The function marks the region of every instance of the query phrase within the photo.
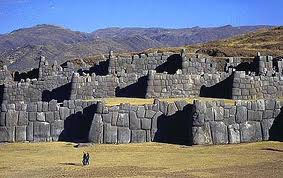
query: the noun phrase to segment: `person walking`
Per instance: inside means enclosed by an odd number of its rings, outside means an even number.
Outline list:
[[[83,161],[82,159],[83,166],[87,165],[87,155],[84,151],[83,154]]]
[[[89,165],[90,163],[90,156],[88,152],[87,151],[86,158],[86,164]]]

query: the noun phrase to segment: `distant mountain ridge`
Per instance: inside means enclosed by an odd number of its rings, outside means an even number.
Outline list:
[[[7,34],[0,35],[0,61],[5,64],[7,64],[9,69],[13,70],[24,71],[37,67],[38,63],[37,59],[40,55],[44,55],[51,62],[56,60],[60,63],[77,58],[82,58],[99,54],[106,53],[110,50],[117,52],[124,52],[141,51],[150,48],[172,47],[176,47],[218,40],[243,34],[263,28],[271,28],[271,26],[251,26],[233,27],[229,25],[221,27],[203,28],[198,27],[178,29],[152,28],[109,28],[97,30],[91,33],[80,32],[52,25],[43,24],[28,28],[19,29]]]

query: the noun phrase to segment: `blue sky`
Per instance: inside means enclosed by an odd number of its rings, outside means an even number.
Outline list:
[[[177,28],[200,26],[203,27],[220,26],[230,24],[234,26],[266,24],[269,25],[283,25],[283,0],[0,0],[0,33],[7,33],[19,28],[30,27],[39,24],[50,24],[62,26],[75,30],[87,32],[91,32],[97,29],[111,27],[154,27]]]

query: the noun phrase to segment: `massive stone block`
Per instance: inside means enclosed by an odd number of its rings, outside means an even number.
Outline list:
[[[108,123],[104,123],[104,132],[103,130],[104,136],[104,143],[113,144],[117,143],[118,135],[117,126],[110,126],[112,125]]]
[[[18,122],[18,113],[19,112],[15,111],[8,110],[8,112],[6,112],[6,125],[7,127],[16,126]]]
[[[16,139],[14,140],[19,141],[26,141],[26,126],[17,126],[16,128],[15,137]]]
[[[27,129],[26,132],[26,140],[29,141],[34,141],[33,126],[33,122],[29,122],[26,129]]]
[[[213,110],[215,111],[214,114],[215,116],[214,117],[215,121],[222,121],[224,118],[224,108],[222,107],[217,107]]]
[[[46,112],[45,115],[46,119],[45,117],[46,122],[52,123],[52,121],[53,123],[55,119],[54,116],[54,112]]]
[[[131,133],[132,131],[131,136],[131,142],[134,143],[139,143],[146,142],[146,131],[144,130],[132,130]]]
[[[95,114],[90,128],[89,135],[89,139],[88,137],[89,142],[98,143],[103,143],[103,124],[101,114]]]
[[[211,134],[210,127],[208,123],[205,123],[204,126],[200,127],[192,127],[192,143],[196,145],[208,144],[212,144],[212,139]]]
[[[64,126],[64,121],[62,120],[57,120],[52,123],[51,124],[51,136],[53,141],[58,141],[61,134],[63,134]]]
[[[141,122],[139,118],[138,120],[136,113],[134,111],[130,111],[129,115],[130,117],[130,129],[133,130],[137,130],[141,129]]]
[[[24,111],[19,111],[19,117],[18,124],[19,126],[23,126],[28,124],[28,113]]]
[[[211,122],[210,124],[211,132],[212,136],[213,144],[226,144],[228,143],[228,139],[227,126],[222,122]]]
[[[1,126],[0,129],[0,142],[14,142],[15,140],[15,127],[5,127]]]
[[[260,122],[250,121],[248,121],[240,124],[240,128],[241,142],[248,142],[261,141],[262,139],[262,134]]]
[[[43,122],[45,121],[45,113],[43,112],[38,112],[36,113],[37,115],[37,119],[35,120]]]
[[[107,113],[109,114],[102,114],[102,116],[103,122],[107,123],[111,123],[112,115],[112,113]]]
[[[119,144],[123,144],[130,143],[131,137],[131,132],[129,128],[122,127],[118,127],[118,142]]]
[[[51,141],[50,134],[50,124],[46,122],[34,122],[34,141]]]
[[[175,104],[176,103],[169,103],[168,105],[167,112],[167,116],[170,116],[175,114],[178,110],[178,109]]]
[[[146,130],[150,130],[151,128],[151,121],[152,123],[151,119],[148,119],[144,118],[142,119],[141,120],[141,125],[142,129]]]
[[[231,124],[233,125],[229,125],[228,128],[228,133],[229,143],[232,144],[240,143],[240,129],[239,124]]]
[[[117,122],[117,126],[125,127],[129,127],[129,114],[127,113],[119,113],[118,115]]]
[[[243,106],[237,106],[236,117],[236,122],[238,123],[242,123],[247,121],[247,115],[248,117],[247,112],[247,108]]]
[[[70,112],[68,108],[66,107],[60,107],[59,109],[60,119],[62,120],[66,120],[67,118],[70,114]]]
[[[0,126],[6,126],[6,113],[5,112],[1,112],[0,115]]]
[[[144,118],[145,116],[145,110],[144,106],[138,106],[137,113],[137,117],[140,118]]]
[[[264,119],[264,121],[263,119],[261,123],[262,129],[262,137],[264,141],[265,139],[265,141],[269,140],[270,134],[269,136],[269,131],[273,124],[274,120],[275,119]]]

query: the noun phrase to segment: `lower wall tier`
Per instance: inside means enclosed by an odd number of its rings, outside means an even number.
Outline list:
[[[48,103],[44,102],[13,104],[2,105],[0,119],[0,142],[14,142],[29,141],[33,142],[42,141],[88,141],[96,143],[108,143],[113,144],[150,142],[150,141],[191,145],[192,144],[221,144],[251,142],[266,140],[283,140],[283,102],[275,100],[236,101],[236,104],[227,104],[220,100],[214,101],[203,101],[195,100],[193,104],[189,104],[184,101],[177,101],[173,103],[162,102],[158,100],[154,100],[154,104],[139,106],[127,104],[122,104],[118,106],[107,106],[102,102],[86,102],[79,100],[70,100],[60,104],[54,100]]]

